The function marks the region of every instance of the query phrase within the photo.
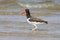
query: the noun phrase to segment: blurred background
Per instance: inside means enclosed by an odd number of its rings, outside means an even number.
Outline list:
[[[44,40],[60,40],[60,0],[0,0],[0,40],[41,40],[39,39]],[[26,16],[24,16],[20,15],[20,12],[26,9],[27,7],[30,11],[31,15],[44,20],[48,21],[48,22],[47,26],[46,24],[42,25],[38,25],[37,24],[38,28],[36,31],[32,32],[31,31],[32,28],[34,28],[34,26],[27,23],[26,18],[27,20]]]

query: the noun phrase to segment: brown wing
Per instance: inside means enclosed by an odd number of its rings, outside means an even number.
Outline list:
[[[30,17],[29,21],[41,22],[44,22],[44,20],[38,18]]]

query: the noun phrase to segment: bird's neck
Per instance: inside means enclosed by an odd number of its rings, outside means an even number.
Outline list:
[[[30,12],[26,12],[26,17],[29,18],[31,17]]]

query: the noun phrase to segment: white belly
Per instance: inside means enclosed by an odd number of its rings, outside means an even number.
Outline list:
[[[30,22],[30,21],[27,23],[34,24],[45,24],[43,22],[39,23],[41,22]]]

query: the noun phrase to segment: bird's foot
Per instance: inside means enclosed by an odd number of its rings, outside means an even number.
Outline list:
[[[32,29],[31,31],[33,32],[37,30],[38,29]]]

